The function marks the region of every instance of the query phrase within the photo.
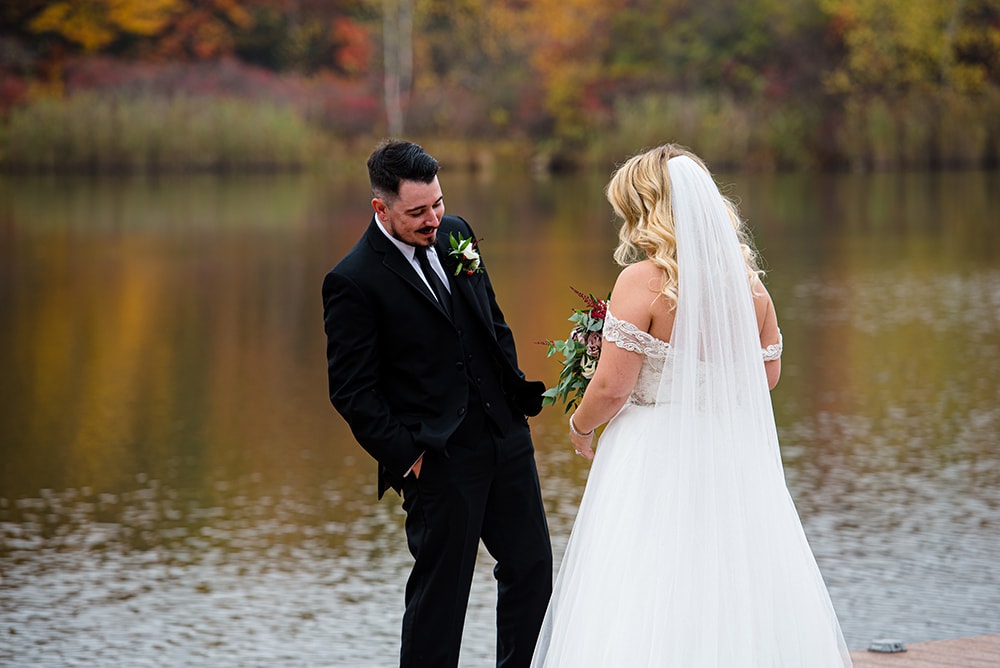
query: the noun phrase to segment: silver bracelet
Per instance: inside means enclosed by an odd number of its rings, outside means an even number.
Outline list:
[[[584,433],[579,432],[574,424],[573,418],[575,415],[575,411],[569,418],[569,425],[571,433],[576,436],[581,438],[585,438],[593,435],[596,429],[596,427],[588,432]]]

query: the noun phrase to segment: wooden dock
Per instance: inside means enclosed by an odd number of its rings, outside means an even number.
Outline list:
[[[926,642],[907,645],[905,652],[891,653],[881,653],[864,650],[852,651],[851,655],[855,668],[1000,668],[1000,634],[994,635]]]

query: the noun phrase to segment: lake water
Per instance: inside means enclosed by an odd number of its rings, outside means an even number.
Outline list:
[[[368,223],[367,184],[355,177],[263,176],[99,180],[49,177],[0,179],[0,666],[390,666],[396,663],[403,584],[409,567],[398,497],[375,501],[375,466],[327,402],[320,288],[323,273],[353,244]],[[787,479],[852,649],[886,636],[911,642],[1000,631],[1000,173],[901,174],[897,175],[722,175],[750,221],[767,266],[785,342],[782,379],[773,396]],[[599,294],[608,291],[618,271],[609,258],[616,231],[602,192],[607,174],[537,180],[523,174],[469,175],[442,173],[447,208],[474,223],[528,375],[554,383],[559,367],[535,341],[565,337],[577,299],[569,287]],[[562,555],[589,468],[571,453],[561,409],[551,408],[531,421],[557,561]],[[462,666],[492,665],[495,597],[490,557],[481,554],[463,645]]]

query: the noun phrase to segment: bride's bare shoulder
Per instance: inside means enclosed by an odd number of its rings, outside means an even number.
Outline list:
[[[627,285],[630,290],[645,290],[654,294],[659,293],[663,278],[663,271],[648,259],[625,266],[620,273],[616,285],[620,284]]]
[[[661,271],[650,261],[645,260],[625,266],[619,274],[612,292],[612,300],[619,304],[625,303],[649,305],[659,291],[663,280]]]
[[[625,266],[620,273],[611,295],[611,308],[614,316],[627,321],[644,331],[648,331],[653,317],[653,310],[663,279],[661,270],[647,260]]]

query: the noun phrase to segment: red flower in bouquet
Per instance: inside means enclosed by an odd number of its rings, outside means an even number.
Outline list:
[[[569,412],[579,403],[590,380],[595,372],[600,355],[602,343],[602,332],[607,310],[607,299],[600,299],[591,294],[585,294],[574,288],[570,288],[584,301],[586,308],[575,309],[569,320],[575,323],[567,339],[541,342],[548,345],[547,356],[550,357],[557,353],[563,354],[562,367],[557,384],[543,393],[543,405],[552,405],[559,401],[565,402],[564,412]]]

